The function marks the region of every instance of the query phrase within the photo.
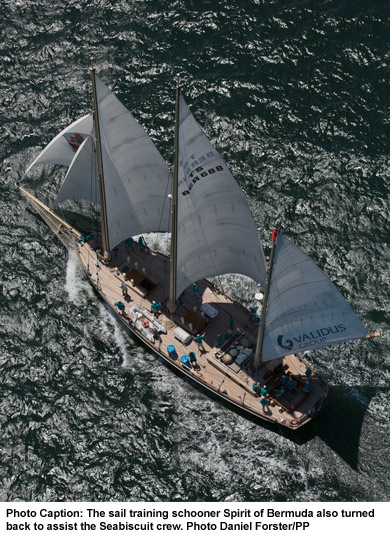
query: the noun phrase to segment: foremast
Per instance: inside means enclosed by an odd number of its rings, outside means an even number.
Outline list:
[[[266,313],[271,281],[273,264],[275,252],[278,233],[279,229],[277,224],[272,233],[272,238],[273,242],[270,257],[269,264],[267,272],[265,289],[263,302],[263,306],[261,316],[261,321],[258,333],[254,360],[254,364],[255,368],[259,367],[262,363],[262,351],[264,339],[265,326],[266,318]]]
[[[92,85],[94,114],[95,132],[96,144],[97,160],[98,178],[100,201],[101,227],[102,232],[103,254],[105,259],[110,259],[109,234],[107,214],[106,199],[104,181],[104,174],[102,154],[101,139],[99,117],[97,94],[96,88],[95,67],[91,66],[90,68]]]
[[[171,200],[171,235],[170,258],[170,274],[169,297],[167,305],[170,313],[174,313],[177,308],[176,302],[177,288],[177,242],[178,190],[178,165],[179,143],[179,107],[180,87],[177,83],[176,90],[175,125],[174,146],[173,182]]]

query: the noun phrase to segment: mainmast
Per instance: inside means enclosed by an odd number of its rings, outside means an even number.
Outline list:
[[[179,141],[179,107],[180,87],[177,83],[176,90],[175,125],[174,153],[173,176],[173,180],[171,202],[171,236],[170,259],[170,278],[169,297],[167,305],[170,313],[174,313],[177,308],[176,302],[177,282],[177,218],[178,210],[177,206],[178,200],[178,163]]]
[[[101,224],[103,248],[103,254],[105,259],[110,259],[109,238],[109,234],[107,216],[106,200],[104,182],[104,175],[102,155],[101,142],[100,128],[97,95],[96,89],[95,66],[90,66],[91,75],[93,96],[93,100],[96,142],[97,160],[98,177],[100,201]]]
[[[254,367],[256,368],[262,364],[262,350],[264,338],[266,316],[266,312],[271,281],[273,263],[277,239],[278,232],[279,230],[277,224],[273,231],[272,235],[273,243],[270,256],[269,265],[267,272],[266,282],[264,295],[262,312],[261,317],[261,321],[258,333],[254,361]]]

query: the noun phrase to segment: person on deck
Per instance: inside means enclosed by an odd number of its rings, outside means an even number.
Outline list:
[[[127,284],[123,282],[120,286],[121,290],[122,288],[122,293],[124,298],[128,296],[128,289]]]
[[[203,344],[203,340],[205,333],[201,334],[200,334],[194,337],[194,341],[197,343],[199,351],[200,350],[205,351]]]
[[[125,308],[125,305],[120,301],[116,301],[114,305],[116,306],[119,311],[123,312]]]
[[[189,359],[191,363],[192,364],[196,363],[196,357],[195,353],[191,351],[189,354]]]
[[[295,380],[290,377],[289,376],[289,380],[287,382],[287,387],[289,390],[293,390],[296,386],[296,384],[297,384]]]
[[[263,397],[260,401],[261,404],[263,408],[264,413],[266,414],[270,414],[271,412],[269,408],[269,400],[265,397]]]
[[[282,388],[275,388],[275,392],[276,398],[280,398],[284,392],[284,389]]]
[[[265,384],[262,388],[261,386],[260,393],[262,397],[266,397],[267,395],[267,390]]]
[[[286,389],[288,384],[289,378],[289,376],[285,374],[284,374],[281,379],[281,384],[282,388]]]
[[[161,304],[156,302],[157,301],[153,301],[150,308],[151,313],[155,315],[156,317],[157,318],[160,313]]]
[[[215,341],[216,345],[219,346],[223,343],[223,339],[221,335],[219,334],[217,334]]]

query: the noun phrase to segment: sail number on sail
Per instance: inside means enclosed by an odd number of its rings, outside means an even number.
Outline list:
[[[220,165],[206,169],[199,164],[202,163],[216,154],[212,151],[208,151],[205,155],[200,156],[197,160],[194,159],[195,155],[190,156],[190,158],[195,160],[189,165],[188,161],[183,165],[181,161],[180,164],[185,171],[185,177],[188,189],[184,190],[182,193],[183,196],[189,195],[193,187],[200,179],[224,170],[224,166]],[[184,180],[179,180],[179,186],[184,183]]]

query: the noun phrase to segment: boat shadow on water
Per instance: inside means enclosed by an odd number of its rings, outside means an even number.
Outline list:
[[[372,400],[378,392],[390,392],[390,387],[346,386],[335,386],[331,388],[329,400],[322,411],[310,422],[297,431],[293,431],[281,425],[268,423],[228,404],[221,398],[208,392],[207,389],[201,389],[197,386],[197,390],[202,392],[240,416],[250,421],[261,428],[269,430],[293,442],[299,446],[304,445],[316,438],[320,439],[347,464],[356,472],[359,468],[359,453],[361,432],[367,410]]]
[[[354,470],[359,470],[359,459],[360,441],[362,429],[367,411],[373,398],[380,392],[384,392],[389,393],[390,387],[368,386],[332,386],[330,394],[329,401],[324,409],[313,422],[308,425],[306,431],[312,431],[314,436],[318,437]]]

